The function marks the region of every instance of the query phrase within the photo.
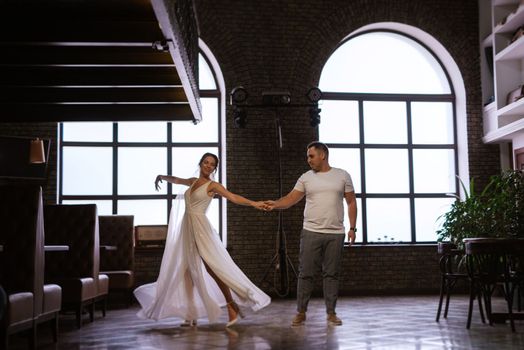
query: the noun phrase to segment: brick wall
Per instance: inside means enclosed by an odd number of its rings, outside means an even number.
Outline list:
[[[43,188],[43,200],[45,204],[55,204],[57,197],[57,146],[57,123],[37,123],[33,124],[29,123],[0,123],[0,135],[5,136],[17,136],[47,139],[51,140],[51,154],[49,155],[48,174],[48,179],[45,186]]]
[[[216,56],[225,79],[227,93],[235,86],[243,85],[254,97],[267,89],[288,89],[293,97],[302,95],[312,86],[317,86],[323,65],[342,39],[361,26],[377,22],[399,22],[418,27],[433,36],[447,49],[458,65],[466,85],[470,174],[478,179],[477,188],[481,188],[489,176],[499,171],[498,146],[482,145],[482,122],[478,35],[478,17],[477,0],[389,0],[319,1],[289,0],[285,1],[197,0],[195,4],[202,38]],[[409,246],[355,247],[345,252],[343,266],[344,275],[341,290],[345,293],[396,293],[436,291],[438,287],[438,274],[436,246]],[[228,189],[254,200],[278,197],[274,110],[249,110],[247,129],[234,129],[228,106],[226,146],[228,167]],[[228,211],[228,248],[234,259],[250,278],[258,284],[269,267],[269,273],[262,285],[263,289],[273,294],[274,268],[270,263],[276,251],[277,214],[257,212],[249,208],[230,204]],[[278,110],[282,120],[283,147],[282,154],[284,194],[291,190],[296,180],[308,167],[305,161],[305,146],[317,137],[315,130],[310,127],[307,110]],[[284,221],[289,257],[296,268],[298,261],[298,240],[302,221],[303,203],[285,211]],[[56,125],[0,124],[0,134],[29,134],[43,137],[42,133],[54,133]],[[295,281],[291,276],[291,288],[293,293]],[[50,194],[47,200],[54,200]]]
[[[214,1],[196,0],[196,6],[202,40],[208,45],[220,64],[227,92],[236,86],[242,85],[254,96],[260,96],[261,91],[268,89],[288,89],[293,97],[302,96],[310,86],[317,86],[323,65],[343,38],[355,30],[365,25],[378,22],[399,22],[417,27],[435,37],[449,52],[461,71],[466,86],[470,174],[477,179],[477,188],[481,188],[489,175],[499,172],[498,146],[489,146],[482,143],[482,122],[478,34],[478,1],[424,0],[388,1],[384,0],[348,1],[339,0],[325,1]],[[383,247],[356,247],[345,252],[342,290],[346,293],[392,293],[437,291],[439,287],[436,246],[387,246]],[[226,123],[227,133],[228,189],[255,199],[273,198],[278,196],[274,114],[272,110],[250,110],[246,129],[234,129],[230,114]],[[260,281],[276,251],[275,243],[278,220],[276,213],[258,213],[248,208],[230,205],[228,211],[228,244],[232,255],[242,269],[255,281]],[[305,146],[317,137],[315,131],[309,125],[309,117],[306,110],[283,110],[279,112],[282,118],[284,194],[291,190],[296,180],[308,167],[305,161]],[[303,203],[285,212],[284,222],[289,256],[296,267],[298,263],[298,239],[302,221]],[[274,268],[272,268],[263,289],[272,290]]]

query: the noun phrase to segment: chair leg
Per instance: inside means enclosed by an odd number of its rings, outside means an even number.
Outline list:
[[[108,295],[107,295],[103,297],[102,302],[102,313],[103,317],[106,317],[107,303],[108,299]]]
[[[475,297],[475,283],[471,282],[470,287],[470,293],[469,304],[467,322],[467,329],[470,329],[471,323],[472,314],[473,306],[473,301]]]
[[[517,302],[518,312],[520,312],[522,311],[521,304],[521,298],[523,290],[522,289],[523,284],[519,284],[517,288]]]
[[[28,340],[30,349],[36,350],[37,346],[37,327],[36,320],[33,324],[32,328],[29,330],[31,334]]]
[[[90,322],[94,322],[94,318],[95,304],[96,299],[93,299],[89,305],[89,310]]]
[[[440,292],[440,295],[438,307],[436,318],[436,322],[439,322],[442,306],[444,294],[445,282],[444,277],[442,277]]]
[[[53,339],[54,343],[57,343],[58,341],[59,322],[59,312],[56,312],[55,315],[54,319],[52,319],[50,323],[52,331]]]
[[[446,293],[446,302],[444,312],[444,318],[447,318],[449,307],[450,300],[451,288],[449,281],[448,283]]]
[[[513,295],[514,289],[511,287],[509,287],[509,283],[506,281],[504,284],[504,293],[508,308],[508,313],[512,332],[516,331],[514,323],[514,320],[512,311]]]
[[[482,301],[482,296],[480,292],[480,290],[477,294],[478,303],[479,309],[479,311],[481,318],[482,323],[486,323],[484,314],[483,310]]]
[[[6,329],[2,327],[0,330],[0,345],[1,347],[3,344],[3,349],[8,349],[9,347],[9,336]]]
[[[134,302],[134,297],[133,290],[131,289],[127,292],[128,294],[128,307],[132,306]]]
[[[492,316],[492,311],[491,296],[492,292],[491,288],[488,286],[481,290],[481,294],[483,295],[486,312],[486,316],[491,327],[493,325]]]
[[[80,329],[82,325],[82,315],[83,305],[84,304],[80,303],[76,311],[76,316],[77,328]]]

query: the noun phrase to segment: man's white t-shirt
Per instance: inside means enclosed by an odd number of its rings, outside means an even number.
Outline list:
[[[343,202],[345,193],[354,191],[353,183],[348,172],[342,169],[332,167],[328,172],[316,172],[311,170],[303,174],[298,180],[294,188],[296,190],[305,193],[306,199],[303,228],[309,231],[321,233],[345,234],[344,222],[344,209]]]

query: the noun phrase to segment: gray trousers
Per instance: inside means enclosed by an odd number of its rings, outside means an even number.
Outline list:
[[[297,290],[297,308],[298,312],[306,312],[309,300],[314,287],[314,279],[321,271],[323,280],[323,291],[327,313],[334,313],[338,296],[340,268],[345,235],[343,234],[328,234],[311,232],[303,229],[301,234],[299,262],[299,272]]]

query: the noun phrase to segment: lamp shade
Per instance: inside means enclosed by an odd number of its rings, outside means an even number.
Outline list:
[[[31,140],[30,143],[30,157],[29,162],[32,164],[38,164],[45,163],[44,145],[43,140],[42,140],[38,138],[37,139]]]

